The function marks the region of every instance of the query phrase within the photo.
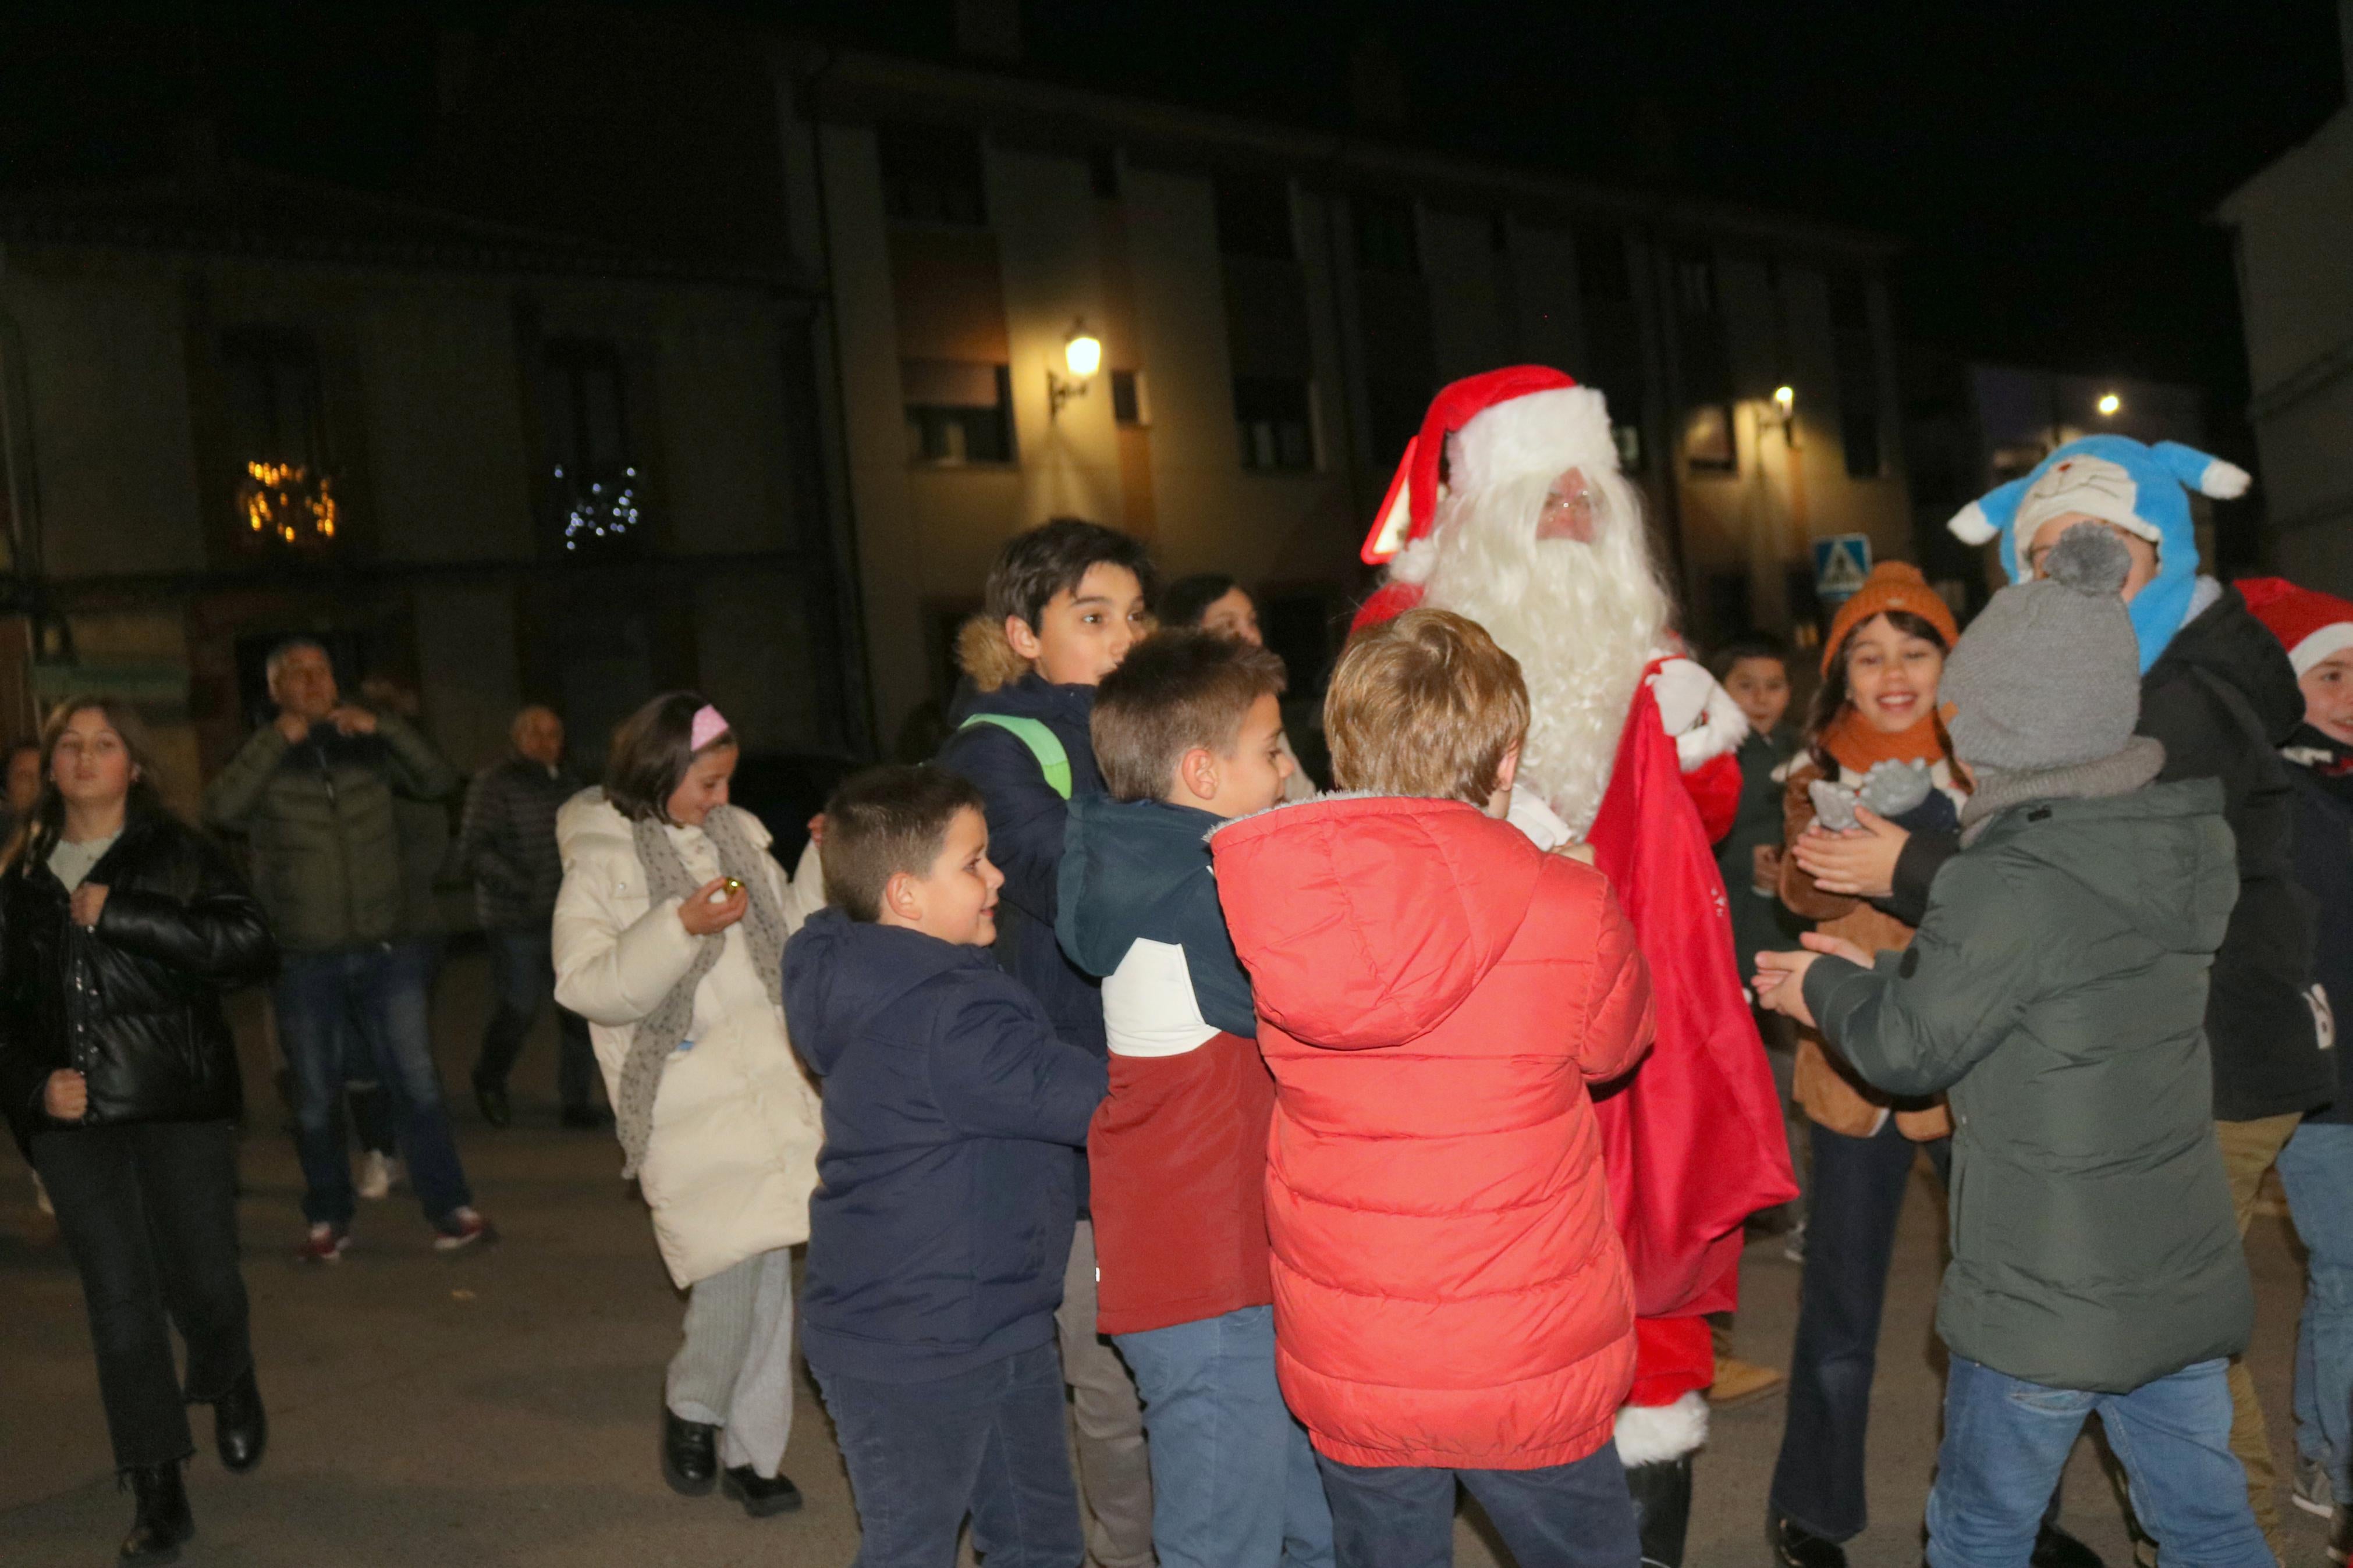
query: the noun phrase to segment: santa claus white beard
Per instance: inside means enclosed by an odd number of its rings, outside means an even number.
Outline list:
[[[1521,666],[1531,702],[1531,728],[1522,752],[1519,780],[1543,796],[1580,839],[1588,834],[1608,786],[1627,710],[1643,670],[1661,647],[1670,617],[1670,601],[1653,569],[1632,488],[1614,474],[1598,482],[1596,498],[1604,500],[1592,543],[1535,537],[1549,479],[1525,481],[1442,503],[1430,539],[1398,563],[1398,575],[1425,584],[1427,604],[1476,619]]]

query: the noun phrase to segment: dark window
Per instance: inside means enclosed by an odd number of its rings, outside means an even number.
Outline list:
[[[1296,257],[1289,189],[1284,181],[1236,176],[1220,176],[1214,183],[1215,212],[1221,254],[1289,260]]]
[[[1234,383],[1234,400],[1242,467],[1255,470],[1303,470],[1314,468],[1315,456],[1310,405],[1311,384],[1305,378],[1273,376],[1238,376]]]
[[[558,338],[544,346],[541,410],[543,449],[548,464],[551,525],[565,552],[573,556],[630,551],[643,541],[642,487],[629,437],[624,369],[618,350],[608,342]]]
[[[1617,228],[1579,226],[1573,231],[1579,294],[1585,321],[1587,363],[1576,368],[1581,379],[1601,389],[1608,402],[1622,467],[1631,472],[1640,468],[1647,458],[1641,430],[1647,388],[1641,328],[1626,235]]]
[[[1883,397],[1875,336],[1872,328],[1867,283],[1861,276],[1851,274],[1833,277],[1831,287],[1831,308],[1842,452],[1846,472],[1853,478],[1879,478],[1883,472],[1880,413]]]
[[[974,132],[944,128],[893,126],[877,132],[886,212],[892,219],[979,226],[987,223],[984,166],[980,141]]]
[[[1686,254],[1674,260],[1673,287],[1679,365],[1685,414],[1684,449],[1687,461],[1695,468],[1730,472],[1737,469],[1738,455],[1732,406],[1733,386],[1726,326],[1718,306],[1715,265],[1706,256]]]
[[[226,384],[238,537],[251,546],[321,550],[335,541],[341,521],[322,405],[318,355],[311,339],[297,331],[258,327],[232,330],[221,339],[221,363]]]
[[[1139,378],[1141,373],[1132,370],[1113,370],[1109,374],[1115,422],[1121,425],[1141,425],[1146,423],[1145,405]]]
[[[1419,251],[1414,206],[1410,200],[1358,196],[1352,199],[1356,261],[1364,268],[1408,276],[1419,276]]]
[[[958,361],[909,360],[902,362],[909,458],[913,461],[948,465],[1009,462],[1014,458],[1009,371],[1008,366]]]
[[[1737,469],[1736,434],[1732,407],[1728,403],[1708,403],[1691,406],[1685,416],[1684,452],[1687,460],[1694,468],[1719,471],[1733,471]]]

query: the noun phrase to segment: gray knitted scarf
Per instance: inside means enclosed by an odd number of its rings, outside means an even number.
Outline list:
[[[2152,782],[2162,769],[2166,756],[2161,742],[2137,735],[2120,752],[2090,762],[2050,769],[2000,770],[1981,765],[1972,768],[1976,789],[1960,812],[1962,847],[1972,846],[2001,811],[2034,800],[2103,797],[2128,793]]]
[[[650,1139],[654,1104],[666,1062],[685,1039],[692,1021],[696,991],[723,953],[724,931],[697,938],[698,952],[692,965],[650,1014],[638,1023],[620,1074],[617,1129],[625,1152],[624,1179],[637,1176]],[[723,872],[744,884],[750,898],[741,923],[753,962],[772,1003],[781,1007],[781,954],[787,931],[768,873],[769,859],[749,838],[731,808],[712,810],[701,826],[715,847]],[[691,897],[699,886],[659,821],[648,816],[633,822],[634,848],[645,875],[650,906],[657,907],[669,899]]]

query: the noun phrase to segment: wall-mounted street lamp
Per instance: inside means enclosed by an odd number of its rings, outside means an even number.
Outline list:
[[[1075,319],[1064,342],[1064,361],[1069,374],[1066,377],[1049,366],[1050,414],[1058,417],[1061,406],[1071,398],[1084,395],[1102,363],[1102,342],[1087,329],[1082,317]]]
[[[2096,410],[2103,417],[2113,417],[2121,411],[2121,399],[2118,394],[2112,391],[2101,395],[2095,404]]]
[[[1794,421],[1796,395],[1793,384],[1782,384],[1775,388],[1768,401],[1769,416],[1778,426],[1786,445],[1795,448],[1797,432]]]

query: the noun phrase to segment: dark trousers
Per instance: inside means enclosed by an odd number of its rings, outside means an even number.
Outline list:
[[[503,1089],[540,1009],[553,1001],[552,931],[546,925],[524,928],[491,928],[485,931],[491,959],[494,1007],[471,1075],[477,1088]],[[592,1110],[596,1068],[587,1025],[580,1016],[558,1005],[556,1012],[560,1034],[557,1078],[559,1097],[564,1110]]]
[[[1941,1180],[1949,1173],[1949,1141],[1917,1145],[1901,1134],[1891,1115],[1873,1137],[1854,1139],[1811,1125],[1812,1168],[1799,1318],[1788,1384],[1787,1425],[1769,1492],[1770,1506],[1803,1530],[1830,1541],[1844,1542],[1866,1527],[1864,1472],[1868,1413],[1884,1296],[1900,1212],[1916,1154],[1925,1148]]]
[[[185,1403],[209,1403],[226,1394],[250,1368],[248,1298],[239,1269],[236,1204],[236,1130],[230,1121],[100,1126],[37,1133],[31,1140],[31,1158],[50,1195],[60,1232],[80,1276],[117,1470],[176,1462],[194,1453]],[[185,1394],[175,1364],[170,1330],[175,1324],[188,1349]]]
[[[1623,1467],[1613,1442],[1593,1455],[1567,1465],[1525,1470],[1367,1468],[1344,1464],[1318,1452],[1333,1521],[1335,1557],[1338,1568],[1449,1568],[1452,1562],[1456,1480],[1480,1502],[1520,1568],[1637,1568],[1641,1556],[1635,1517]]]
[[[430,1037],[429,990],[440,947],[438,939],[284,956],[273,994],[281,1038],[296,1094],[297,1147],[305,1180],[304,1214],[310,1222],[348,1226],[355,1205],[342,1113],[344,1084],[356,1068],[345,1055],[353,1043],[365,1048],[367,1061],[390,1097],[410,1180],[428,1221],[439,1225],[472,1201],[443,1103]]]
[[[969,1512],[974,1548],[992,1568],[1079,1568],[1085,1552],[1067,1443],[1062,1378],[1056,1345],[1049,1343],[949,1378],[906,1384],[881,1383],[812,1370],[833,1420],[863,1534],[852,1568],[934,1568],[954,1561],[958,1527]]]

